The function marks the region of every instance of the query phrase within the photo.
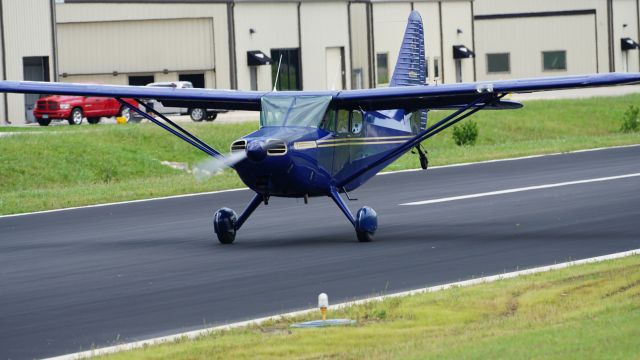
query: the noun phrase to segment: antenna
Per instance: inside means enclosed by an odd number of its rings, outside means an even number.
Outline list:
[[[277,72],[274,83],[273,90],[275,93],[277,90],[277,85],[279,77],[280,70],[282,61],[282,58],[283,54],[280,54],[279,62],[278,65]]]

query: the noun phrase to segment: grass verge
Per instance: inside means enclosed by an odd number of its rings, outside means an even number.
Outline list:
[[[230,170],[201,183],[185,172],[160,164],[164,161],[194,164],[206,156],[151,124],[126,126],[105,125],[89,126],[59,126],[48,128],[28,127],[28,133],[0,137],[0,215],[101,203],[243,187],[242,181]],[[479,127],[480,134],[475,147],[455,146],[450,129],[423,143],[429,152],[431,165],[438,165],[559,152],[598,147],[640,143],[638,133],[624,134],[619,131],[624,113],[628,107],[640,101],[640,94],[618,97],[528,102],[524,109],[513,111],[485,111],[473,116]],[[189,129],[217,148],[225,151],[233,140],[256,129],[256,123],[230,124],[185,124]],[[389,166],[386,170],[399,170],[419,167],[417,156],[408,154]],[[24,128],[0,127],[0,132],[25,132]],[[432,123],[445,114],[433,111],[430,121]]]
[[[357,325],[341,328],[293,329],[288,326],[295,322],[318,318],[318,314],[215,333],[193,340],[185,340],[104,356],[109,359],[265,359],[269,358],[288,359],[387,359],[484,359],[491,358],[518,359],[523,358],[566,359],[637,358],[640,349],[640,255],[625,258],[577,266],[485,284],[374,302],[347,308],[330,314],[334,318],[345,317],[357,320]]]

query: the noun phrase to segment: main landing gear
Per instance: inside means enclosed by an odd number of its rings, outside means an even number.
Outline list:
[[[232,209],[226,208],[222,208],[215,212],[213,220],[214,229],[220,243],[225,244],[231,244],[235,239],[237,232],[248,218],[262,202],[267,202],[269,198],[257,193],[239,217]],[[355,228],[357,237],[360,242],[369,242],[373,240],[377,227],[377,214],[372,208],[365,206],[359,209],[354,217],[349,209],[336,189],[332,188],[328,194]]]
[[[373,240],[375,232],[377,229],[377,214],[372,208],[365,206],[358,210],[355,217],[353,215],[335,188],[331,188],[329,195],[336,204],[355,228],[357,237],[360,242],[369,242]]]
[[[217,235],[219,242],[223,244],[231,244],[235,239],[236,233],[248,218],[265,198],[262,194],[257,193],[252,200],[239,217],[237,215],[232,209],[226,208],[222,208],[215,212],[213,222],[215,231]]]

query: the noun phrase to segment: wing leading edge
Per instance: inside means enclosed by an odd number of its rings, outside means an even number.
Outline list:
[[[87,84],[59,83],[16,81],[0,81],[0,92],[19,93],[46,94],[124,98],[153,99],[162,101],[201,104],[206,104],[210,108],[216,108],[230,110],[260,110],[260,99],[268,92],[254,91],[241,91],[206,89],[180,89],[160,87],[126,86]]]
[[[439,85],[435,86],[412,86],[340,91],[336,92],[322,92],[333,97],[335,105],[342,108],[370,110],[403,109],[409,110],[443,108],[458,108],[475,101],[481,94],[492,93],[496,94],[519,93],[628,84],[640,83],[640,73],[609,73],[587,75],[539,78]],[[195,105],[218,109],[259,111],[261,98],[270,92],[206,89],[182,89],[151,87],[38,82],[14,81],[0,81],[0,92],[47,94],[153,99],[159,100],[171,106],[180,105],[187,107]],[[289,95],[306,95],[311,93],[304,91],[289,91],[278,94]],[[513,105],[497,103],[486,108],[513,108]]]
[[[334,99],[338,106],[347,108],[369,110],[379,110],[400,108],[411,110],[426,108],[449,108],[462,106],[471,103],[481,95],[487,93],[503,94],[514,93],[521,93],[579,88],[631,84],[640,83],[640,73],[609,73],[605,74],[598,74],[574,76],[552,77],[469,83],[451,84],[432,86],[420,86],[398,87],[342,91]]]

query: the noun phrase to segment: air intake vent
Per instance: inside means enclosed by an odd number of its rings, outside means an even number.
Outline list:
[[[275,156],[281,156],[286,154],[287,152],[287,147],[285,142],[281,140],[270,139],[268,142],[267,147],[267,151],[268,155]]]
[[[234,152],[245,151],[247,143],[248,142],[244,139],[240,139],[242,140],[237,140],[232,143],[231,148],[231,152]]]

